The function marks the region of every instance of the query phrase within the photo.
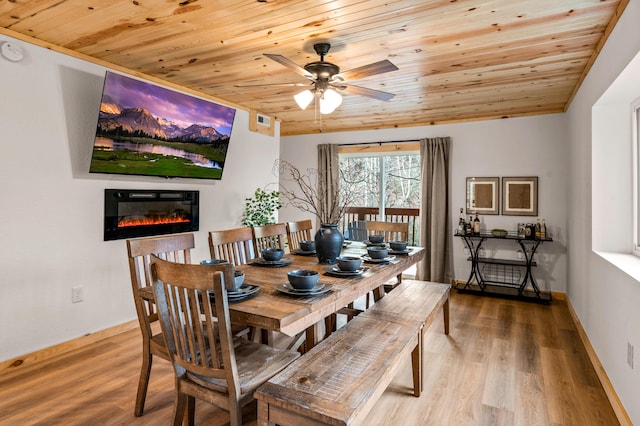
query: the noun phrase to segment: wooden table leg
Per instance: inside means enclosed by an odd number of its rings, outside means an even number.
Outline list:
[[[373,291],[374,298],[374,302],[376,302],[380,300],[384,295],[384,286],[382,286],[375,288]]]
[[[258,343],[266,344],[272,346],[273,346],[274,342],[274,332],[270,330],[264,329],[260,329],[260,342]]]
[[[257,404],[257,425],[260,426],[268,426],[269,424],[268,418],[269,410],[269,404],[258,399]]]
[[[336,315],[335,313],[328,315],[324,320],[325,326],[325,331],[324,338],[327,338],[332,332],[336,330],[336,324],[337,320]]]
[[[320,326],[322,322],[317,322],[312,326],[307,328],[305,332],[306,333],[305,346],[305,352],[307,352],[315,346],[319,342],[325,337],[325,333],[322,332]],[[326,323],[326,317],[325,319],[325,325]]]

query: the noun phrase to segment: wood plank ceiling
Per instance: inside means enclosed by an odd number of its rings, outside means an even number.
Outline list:
[[[0,0],[1,33],[92,60],[119,70],[126,69],[136,76],[150,77],[193,90],[239,107],[254,109],[281,120],[281,135],[409,126],[561,112],[565,110],[628,0],[418,0],[408,1],[386,0],[216,0]],[[311,47],[318,42],[330,42],[332,47],[325,59],[345,71],[388,58],[399,70],[347,82],[396,94],[388,103],[355,94],[344,94],[342,106],[320,119],[312,106],[303,111],[295,103],[292,96],[303,88],[274,86],[238,87],[244,85],[309,82],[303,77],[262,54],[280,54],[301,66],[319,59]]]

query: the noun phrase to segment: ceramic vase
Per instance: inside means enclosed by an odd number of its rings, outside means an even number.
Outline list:
[[[316,250],[319,263],[324,264],[336,264],[336,258],[340,255],[344,239],[343,235],[338,229],[338,224],[322,224],[315,235]]]

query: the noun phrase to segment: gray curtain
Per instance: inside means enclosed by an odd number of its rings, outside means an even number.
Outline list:
[[[330,212],[334,207],[339,205],[338,200],[334,200],[334,197],[337,197],[339,193],[338,189],[339,185],[339,167],[338,144],[322,144],[317,146],[318,154],[318,200],[323,206],[323,211]]]
[[[422,198],[421,203],[420,226],[420,243],[425,249],[425,257],[417,266],[416,279],[444,283],[449,283],[451,279],[452,239],[449,217],[449,202],[448,198],[450,151],[451,137],[422,139],[420,142]]]

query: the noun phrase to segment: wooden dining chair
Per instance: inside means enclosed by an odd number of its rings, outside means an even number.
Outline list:
[[[213,259],[224,259],[236,265],[246,264],[256,256],[254,252],[253,233],[251,227],[245,227],[233,229],[216,231],[211,231],[208,238],[210,254]]]
[[[408,241],[409,229],[409,224],[405,222],[395,222],[373,221],[366,221],[365,226],[367,231],[367,235],[384,235],[384,241],[387,242],[396,240],[401,241]]]
[[[307,219],[307,220],[296,221],[292,222],[287,222],[287,235],[289,247],[289,250],[295,250],[300,248],[300,242],[303,241],[313,240],[311,233],[313,228],[313,224],[311,220]]]
[[[298,352],[252,342],[232,336],[228,301],[222,272],[210,267],[215,265],[187,265],[168,262],[154,256],[152,260],[152,274],[154,281],[154,290],[160,321],[174,369],[176,385],[173,425],[182,425],[185,415],[189,425],[194,425],[195,398],[203,400],[229,411],[231,426],[242,425],[241,407],[254,400],[253,393],[257,388],[283,369],[299,356]]]
[[[287,243],[287,228],[285,223],[280,223],[278,224],[273,224],[257,226],[252,226],[254,245],[254,251],[256,256],[261,256],[262,250],[268,247],[279,248],[284,250]]]
[[[366,221],[365,226],[367,231],[367,235],[384,235],[384,242],[396,241],[408,241],[409,229],[409,224],[405,222]],[[367,295],[366,306],[368,308],[370,304],[370,297],[375,301],[379,300],[383,293],[384,292],[389,292],[402,282],[402,273],[397,275],[396,280],[385,283],[383,287],[376,292]]]
[[[150,267],[151,254],[155,254],[169,261],[187,263],[191,263],[191,256],[190,252],[195,246],[193,233],[126,240],[131,281],[135,306],[142,336],[143,346],[143,356],[134,411],[135,416],[141,416],[143,412],[152,364],[153,356],[170,361],[169,354],[159,327],[151,327],[158,319],[153,294]]]

